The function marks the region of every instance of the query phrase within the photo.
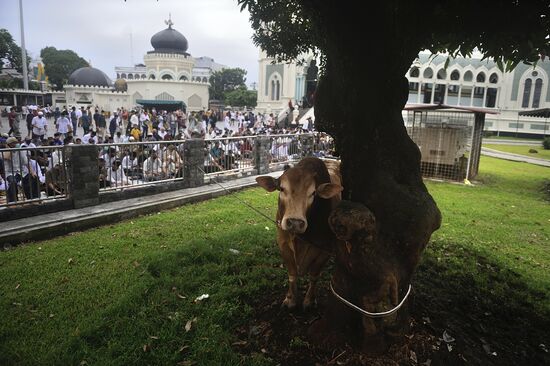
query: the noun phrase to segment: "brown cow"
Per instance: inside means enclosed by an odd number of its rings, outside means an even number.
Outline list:
[[[325,162],[317,158],[309,157],[303,159],[295,166],[286,170],[278,179],[268,176],[263,176],[256,178],[257,183],[269,192],[279,191],[277,218],[278,227],[277,234],[277,242],[285,265],[288,271],[289,287],[286,297],[282,305],[291,309],[295,307],[298,301],[297,278],[306,274],[310,275],[310,283],[303,302],[303,308],[307,309],[315,303],[315,286],[321,270],[329,256],[328,252],[333,244],[335,237],[328,224],[328,216],[341,199],[342,186],[337,162]]]

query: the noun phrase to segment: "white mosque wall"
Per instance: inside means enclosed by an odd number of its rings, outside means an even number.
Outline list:
[[[127,80],[128,89],[127,93],[130,97],[132,103],[135,104],[135,99],[147,99],[152,100],[156,99],[165,100],[178,100],[182,101],[186,104],[189,111],[198,111],[208,109],[209,94],[208,89],[209,84],[200,82],[185,81],[187,82],[169,80]],[[137,92],[139,98],[135,98]]]

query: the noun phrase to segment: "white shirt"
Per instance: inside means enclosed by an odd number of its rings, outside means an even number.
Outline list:
[[[68,118],[66,117],[59,117],[56,122],[57,126],[58,132],[64,134],[68,133],[70,128],[72,131],[72,126]]]
[[[31,123],[33,127],[33,128],[32,132],[35,134],[40,136],[45,135],[47,126],[47,120],[45,117],[35,116],[32,121]]]
[[[97,136],[93,137],[92,138],[91,133],[87,133],[89,134],[85,134],[82,138],[82,143],[85,144],[89,144],[91,139],[92,140],[93,140],[96,145],[98,141]]]
[[[117,185],[122,185],[129,184],[128,178],[125,174],[123,169],[120,167],[116,170],[109,168],[107,170],[107,175],[106,179],[112,183],[114,183]]]
[[[146,176],[148,175],[152,175],[154,173],[159,173],[159,175],[162,171],[162,164],[160,159],[158,158],[154,160],[150,157],[144,161],[143,166],[143,171]]]

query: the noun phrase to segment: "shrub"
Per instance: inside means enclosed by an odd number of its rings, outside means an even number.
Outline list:
[[[535,149],[529,149],[529,151],[527,152],[534,154],[538,153],[539,152]]]
[[[550,150],[550,135],[549,137],[545,137],[545,139],[543,141],[543,146],[545,150]]]

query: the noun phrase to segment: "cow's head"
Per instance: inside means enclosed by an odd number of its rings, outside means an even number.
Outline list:
[[[308,213],[313,205],[315,200],[324,199],[329,199],[338,195],[342,191],[343,187],[339,184],[327,183],[321,183],[317,173],[308,171],[295,167],[287,170],[278,179],[268,176],[263,176],[255,178],[259,185],[269,192],[279,190],[279,201],[278,218],[282,230],[297,234],[301,234],[305,232],[308,226]]]

